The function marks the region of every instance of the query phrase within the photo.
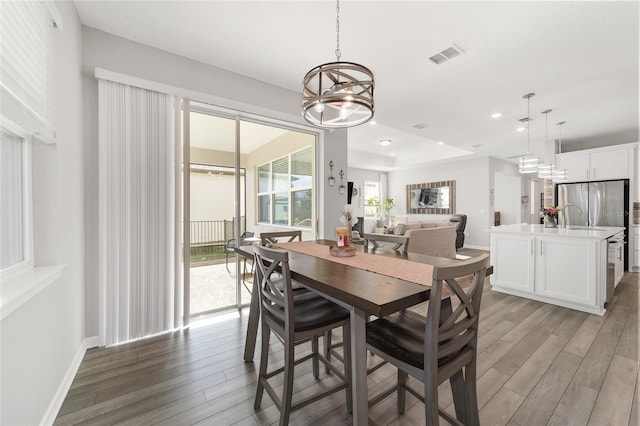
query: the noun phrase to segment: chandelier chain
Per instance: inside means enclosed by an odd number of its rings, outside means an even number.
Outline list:
[[[336,39],[336,48],[335,52],[337,60],[336,62],[340,62],[341,55],[340,44],[340,20],[339,16],[340,10],[339,0],[336,0],[336,34],[337,32]]]

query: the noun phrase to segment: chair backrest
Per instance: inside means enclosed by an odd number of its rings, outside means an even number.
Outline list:
[[[405,236],[408,236],[407,251],[410,252],[441,257],[455,258],[456,254],[456,249],[455,245],[456,237],[456,232],[454,227],[444,226],[446,227],[413,229],[406,231]]]
[[[246,238],[253,237],[255,233],[250,231],[246,231],[241,234],[241,235],[239,240],[240,241],[240,245],[249,245],[252,243],[248,242],[245,242],[244,239]],[[235,238],[231,238],[233,239],[229,239],[226,243],[225,246],[228,251],[233,251],[235,246],[237,246],[237,242],[238,240]]]
[[[262,246],[269,245],[273,243],[282,242],[292,242],[296,240],[302,241],[302,231],[298,230],[293,230],[289,231],[269,232],[263,232],[260,234],[261,242]]]
[[[489,254],[485,254],[462,262],[454,266],[442,267],[434,266],[430,299],[437,303],[429,302],[425,330],[425,369],[430,368],[432,374],[436,374],[439,365],[441,369],[449,362],[463,358],[464,363],[476,356],[477,348],[477,336],[480,306],[486,272],[489,262]],[[439,302],[448,296],[451,300]]]
[[[286,329],[289,324],[293,324],[293,300],[288,255],[287,251],[254,244],[254,262],[256,266],[256,276],[259,284],[260,304],[260,309],[263,320],[271,318],[284,323]]]
[[[461,214],[452,214],[449,220],[449,226],[455,226],[457,234],[456,239],[456,249],[463,247],[465,237],[464,232],[466,227],[467,219],[467,215]]]

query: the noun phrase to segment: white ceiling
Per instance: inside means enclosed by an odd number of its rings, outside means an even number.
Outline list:
[[[574,143],[604,145],[638,141],[638,34],[639,2],[493,2],[371,1],[343,0],[340,4],[340,40],[343,60],[364,64],[375,73],[376,126],[367,124],[349,129],[349,166],[391,170],[456,156],[493,156],[504,159],[527,152],[527,132],[515,132],[519,118],[527,116],[526,100],[521,97],[530,91],[537,94],[531,100],[531,150],[542,154],[546,123],[540,111],[549,108],[549,138],[558,137],[558,121],[567,121],[562,130],[564,146]],[[277,85],[298,92],[305,73],[317,65],[335,60],[335,1],[92,1],[75,1],[82,24]],[[464,54],[437,66],[427,59],[454,43],[466,50]],[[388,148],[377,144],[384,137],[394,141]],[[422,130],[412,127],[420,122],[428,125]],[[489,117],[495,112],[503,113],[499,120]]]

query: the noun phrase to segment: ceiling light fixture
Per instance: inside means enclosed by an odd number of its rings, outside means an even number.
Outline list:
[[[538,169],[539,161],[538,157],[534,156],[531,152],[530,147],[530,124],[531,120],[530,115],[530,101],[531,97],[535,96],[535,93],[529,93],[523,96],[523,98],[527,99],[527,117],[519,120],[527,123],[527,154],[519,158],[519,172],[524,174],[537,173]]]
[[[566,181],[568,177],[568,173],[566,169],[553,169],[552,180],[555,182],[561,182]],[[561,152],[562,137],[562,125],[566,124],[566,121],[562,121],[557,123],[559,127],[558,151]]]
[[[524,127],[519,127],[517,128],[516,129],[517,132],[521,132],[527,129]]]
[[[340,128],[356,126],[368,121],[374,116],[374,101],[373,97],[374,83],[374,77],[372,71],[362,65],[350,62],[341,62],[340,39],[339,0],[336,0],[336,61],[324,64],[311,69],[305,76],[303,82],[302,105],[302,112],[305,119],[313,125],[323,128]]]
[[[548,179],[552,178],[555,167],[554,163],[545,163],[539,165],[538,170],[538,177],[541,178]],[[548,109],[541,112],[545,115],[545,145],[548,141],[548,114],[553,110]]]
[[[501,117],[503,115],[499,112],[496,112],[491,115],[491,119],[492,118],[496,119]]]
[[[380,145],[385,146],[386,146],[390,145],[392,141],[389,139],[383,139],[379,140]]]

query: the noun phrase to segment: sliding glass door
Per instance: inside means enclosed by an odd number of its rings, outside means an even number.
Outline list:
[[[244,306],[249,303],[253,274],[252,262],[238,258],[233,250],[234,244],[251,244],[259,239],[260,232],[287,229],[300,229],[310,238],[315,238],[315,166],[316,134],[296,130],[258,118],[241,116],[237,113],[221,110],[202,103],[190,102],[185,142],[189,146],[185,158],[190,164],[184,195],[188,220],[188,260],[185,254],[185,267],[189,270],[184,282],[190,281],[187,291],[191,317],[200,316],[226,309]]]

